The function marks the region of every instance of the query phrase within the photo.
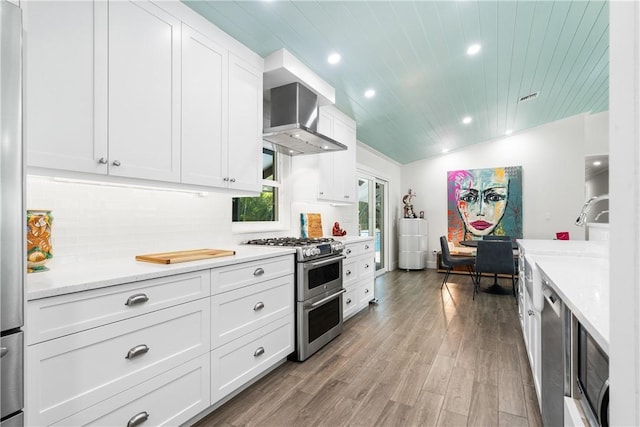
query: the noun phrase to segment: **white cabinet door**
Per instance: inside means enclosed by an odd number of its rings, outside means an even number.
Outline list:
[[[109,174],[119,176],[176,182],[180,180],[180,22],[150,2],[115,1],[109,4]]]
[[[332,153],[333,159],[333,175],[334,199],[343,202],[355,202],[356,186],[356,129],[338,118],[334,118],[334,139],[346,145],[349,150]]]
[[[318,199],[346,203],[355,203],[356,173],[356,158],[355,154],[356,144],[356,135],[355,124],[344,120],[339,116],[339,112],[330,106],[320,108],[318,127],[317,131],[342,143],[348,147],[347,151],[342,151],[323,154],[318,154],[319,180]]]
[[[228,172],[229,188],[239,190],[257,192],[261,192],[262,168],[262,108],[263,85],[262,70],[258,69],[230,52],[229,57],[229,121]]]
[[[28,166],[105,174],[108,166],[98,160],[107,158],[107,32],[107,3],[103,1],[63,2],[37,2],[22,2],[24,22],[24,76],[25,139],[28,152]]]
[[[182,183],[219,187],[227,186],[223,178],[227,176],[227,136],[228,58],[228,51],[183,23],[182,30]]]

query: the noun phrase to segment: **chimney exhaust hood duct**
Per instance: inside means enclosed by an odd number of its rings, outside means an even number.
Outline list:
[[[275,145],[284,154],[292,155],[313,154],[346,150],[347,146],[317,132],[318,114],[318,103],[316,94],[299,83],[292,83],[283,86],[272,88],[270,92],[271,96],[270,113],[271,127],[264,130],[263,139]]]

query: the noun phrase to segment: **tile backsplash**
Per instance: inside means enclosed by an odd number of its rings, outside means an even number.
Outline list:
[[[50,178],[27,176],[27,209],[51,209],[54,218],[52,230],[54,257],[56,263],[82,262],[86,259],[109,258],[116,256],[131,256],[141,253],[212,247],[232,242],[231,223],[231,195],[207,192],[204,196],[194,193],[154,189],[124,187],[74,182],[61,182]]]

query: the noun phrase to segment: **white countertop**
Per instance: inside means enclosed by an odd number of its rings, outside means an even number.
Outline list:
[[[518,239],[517,242],[523,248],[526,255],[532,255],[536,254],[549,255],[578,256],[601,257],[608,258],[608,243],[600,241],[568,240],[521,239]]]
[[[374,240],[374,236],[352,236],[346,235],[344,236],[332,236],[334,239],[342,242],[346,244],[368,241]]]
[[[26,300],[32,300],[126,283],[200,270],[257,260],[295,253],[295,249],[291,248],[242,245],[225,245],[224,249],[236,251],[236,255],[174,264],[159,264],[136,261],[135,256],[102,260],[89,263],[60,265],[56,266],[55,258],[48,263],[49,271],[28,274],[26,282]]]
[[[610,330],[609,311],[609,259],[583,256],[541,256],[535,256],[536,264],[540,269],[552,282],[550,284],[577,319],[587,330],[605,352],[609,353],[609,334]]]

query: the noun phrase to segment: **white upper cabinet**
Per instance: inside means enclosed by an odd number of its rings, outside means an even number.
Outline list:
[[[32,172],[59,170],[228,189],[244,193],[261,191],[262,115],[262,59],[179,2],[111,1],[96,0],[76,2],[22,2],[25,20],[25,134],[28,150],[27,162]]]
[[[354,121],[332,106],[324,106],[320,108],[318,127],[318,132],[332,138],[348,147],[346,151],[319,154],[319,182],[318,199],[343,203],[355,203],[356,171],[356,126]]]
[[[182,183],[221,187],[226,186],[227,168],[227,135],[228,111],[226,107],[228,98],[228,54],[227,50],[183,23],[182,33]]]
[[[262,106],[263,86],[262,71],[233,54],[229,54],[229,132],[228,171],[229,187],[234,189],[259,192],[261,188],[262,170]]]
[[[116,1],[109,4],[109,173],[113,175],[164,181],[180,182],[180,51],[181,22],[149,2]]]
[[[107,17],[107,2],[36,2],[22,2],[24,29],[24,80],[25,139],[29,166],[94,173],[106,173],[106,163],[107,155],[106,107],[107,103],[107,39],[106,35]]]

